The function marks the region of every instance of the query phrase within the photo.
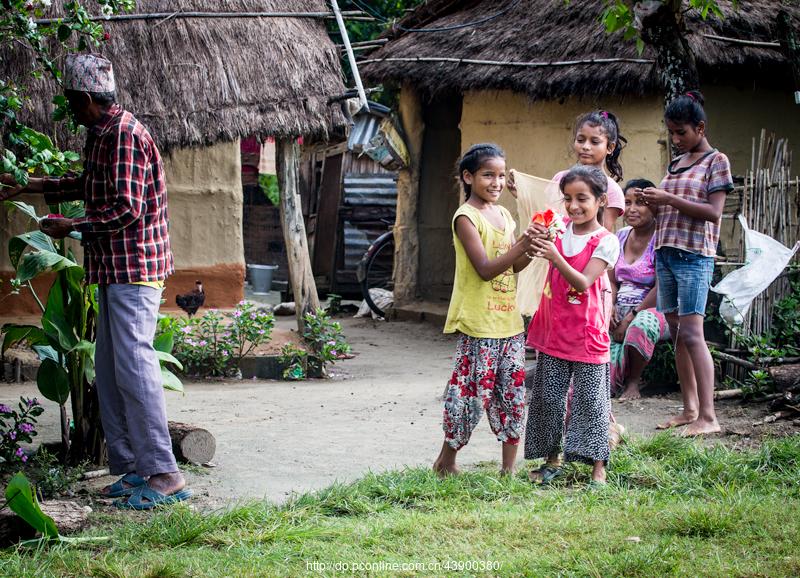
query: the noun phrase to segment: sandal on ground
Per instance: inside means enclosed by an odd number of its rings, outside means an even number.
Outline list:
[[[547,465],[544,465],[537,470],[533,470],[529,475],[529,479],[532,483],[540,485],[547,485],[559,477],[563,475],[563,470],[559,467]],[[539,474],[539,476],[534,476],[534,474]]]
[[[138,487],[131,493],[127,499],[114,502],[115,506],[120,509],[149,510],[157,506],[173,504],[188,499],[194,494],[190,489],[184,489],[169,495],[161,493],[146,485]]]
[[[128,496],[137,488],[146,484],[146,480],[135,473],[131,472],[126,474],[109,486],[109,492],[101,492],[102,497],[113,498]]]

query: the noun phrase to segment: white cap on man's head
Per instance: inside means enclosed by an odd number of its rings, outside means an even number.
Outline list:
[[[64,84],[65,89],[85,92],[106,93],[115,91],[115,82],[112,63],[102,56],[94,54],[68,54],[66,58]]]

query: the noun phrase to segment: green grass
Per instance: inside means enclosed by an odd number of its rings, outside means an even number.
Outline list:
[[[585,490],[589,472],[584,466],[570,466],[563,481],[548,489],[533,489],[522,472],[511,478],[498,477],[496,464],[487,464],[463,475],[441,480],[425,469],[411,469],[364,477],[356,482],[298,496],[282,506],[253,502],[217,512],[197,513],[185,504],[144,516],[119,513],[97,515],[89,535],[113,535],[112,541],[103,545],[50,546],[39,549],[10,549],[0,554],[0,576],[75,576],[126,577],[358,575],[517,576],[542,575],[599,576],[800,576],[800,554],[797,547],[800,523],[800,436],[769,441],[757,452],[735,452],[722,446],[708,447],[680,438],[665,435],[629,443],[615,451],[606,490]],[[335,563],[362,564],[355,572],[332,569]],[[484,572],[475,561],[500,563],[499,569]],[[472,560],[472,567],[458,566]]]

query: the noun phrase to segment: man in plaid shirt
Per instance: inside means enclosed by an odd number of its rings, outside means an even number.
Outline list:
[[[31,178],[28,186],[5,193],[6,197],[23,192],[43,192],[49,205],[69,200],[85,201],[85,217],[74,219],[56,217],[41,219],[40,230],[57,239],[76,231],[82,234],[87,282],[98,284],[99,308],[95,361],[97,390],[108,450],[110,473],[123,476],[101,491],[106,497],[118,497],[117,506],[141,510],[188,498],[191,494],[176,464],[169,435],[160,367],[152,345],[165,277],[175,272],[168,234],[167,196],[162,160],[153,140],[144,126],[115,102],[115,84],[111,62],[95,54],[68,55],[65,73],[65,95],[75,119],[89,129],[84,151],[84,171],[79,177]],[[0,182],[10,186],[10,175],[2,175]]]

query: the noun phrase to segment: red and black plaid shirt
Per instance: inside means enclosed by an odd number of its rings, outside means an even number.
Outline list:
[[[74,220],[74,228],[82,234],[88,283],[115,284],[149,281],[161,281],[174,272],[173,258],[169,241],[166,185],[162,161],[153,139],[144,126],[129,113],[114,104],[97,123],[89,128],[84,151],[84,172],[78,177],[48,178],[43,182],[48,204],[71,199],[85,200],[86,217]]]

